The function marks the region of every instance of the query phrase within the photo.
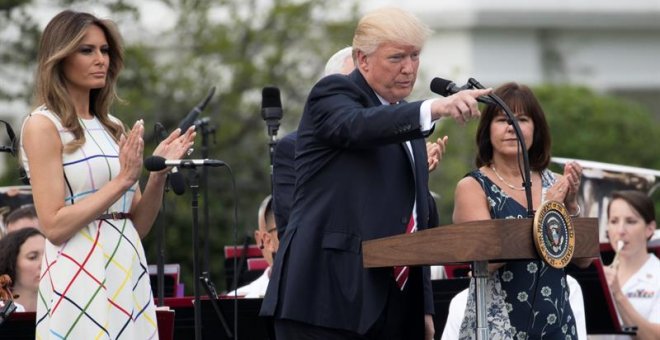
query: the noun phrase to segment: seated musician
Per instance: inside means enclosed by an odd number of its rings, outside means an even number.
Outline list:
[[[273,262],[273,258],[279,246],[279,242],[272,207],[272,200],[270,194],[262,202],[259,208],[258,217],[258,228],[254,233],[255,240],[262,253],[264,258],[267,262],[268,266],[264,272],[259,278],[247,285],[239,288],[237,290],[227,293],[228,298],[234,296],[248,298],[263,298],[270,279],[271,267]]]

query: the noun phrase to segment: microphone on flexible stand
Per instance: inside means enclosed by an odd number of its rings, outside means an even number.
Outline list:
[[[513,113],[506,103],[498,96],[494,94],[489,94],[487,97],[500,107],[507,117],[508,119],[508,123],[512,125],[516,134],[523,158],[523,168],[521,172],[523,176],[523,182],[522,184],[525,189],[527,204],[527,218],[534,218],[534,213],[532,199],[531,167],[530,166],[528,151],[524,138],[517,120]],[[469,78],[467,84],[470,88],[485,89],[485,87],[478,81],[474,78]]]
[[[525,190],[527,202],[527,217],[534,218],[534,213],[532,204],[531,185],[531,180],[529,161],[527,149],[518,123],[510,109],[496,94],[490,94],[487,96],[481,96],[475,99],[479,102],[500,107],[507,117],[510,123],[513,127],[523,156],[523,184]],[[484,334],[487,338],[487,323],[485,315],[485,301],[479,297],[485,296],[484,290],[487,284],[488,272],[487,265],[488,261],[474,261],[472,265],[472,271],[475,282],[476,290],[475,289],[477,317],[477,338],[481,338]],[[440,78],[434,78],[431,83],[431,91],[444,96],[448,96],[467,89],[485,89],[482,85],[472,77],[465,86],[459,88],[451,81]]]
[[[205,98],[186,115],[179,125],[179,129],[181,129],[181,133],[185,133],[191,125],[195,125],[195,129],[201,133],[202,137],[202,157],[207,157],[208,151],[208,134],[215,131],[215,127],[210,125],[210,118],[205,118],[197,119],[204,110],[215,93],[215,86],[212,86]],[[205,242],[204,247],[204,268],[208,268],[209,248],[208,242],[209,238],[209,231],[208,184],[208,172],[205,167],[202,171],[202,178],[204,201],[204,238]],[[183,188],[183,175],[178,175],[176,179],[177,183],[172,182],[172,187],[180,184]],[[171,172],[177,172],[179,168],[173,167]],[[207,269],[205,273],[209,271]]]
[[[472,89],[472,87],[469,83],[459,88],[454,82],[441,78],[437,77],[432,80],[430,86],[431,91],[442,96],[449,96],[461,91],[469,89]],[[495,101],[486,96],[481,96],[475,99],[482,103],[490,105],[497,105]]]
[[[218,306],[207,277],[200,274],[199,251],[199,232],[198,205],[199,188],[197,167],[210,167],[229,166],[224,162],[219,160],[207,159],[186,159],[168,160],[159,156],[149,156],[144,161],[144,166],[149,171],[160,171],[170,166],[176,166],[191,169],[190,174],[189,185],[192,197],[191,202],[193,221],[192,227],[193,251],[194,301],[193,305],[194,309],[194,318],[195,340],[201,340],[201,319],[202,315],[200,294],[203,283],[212,304],[228,338],[234,338],[221,311]]]
[[[523,175],[523,186],[525,190],[527,202],[527,217],[534,218],[534,212],[532,203],[531,182],[531,172],[526,144],[524,140],[517,120],[508,106],[495,94],[490,94],[487,96],[481,96],[475,99],[479,102],[500,107],[507,117],[509,123],[513,126],[521,151],[523,158],[523,168],[521,172]],[[474,78],[470,78],[467,84],[460,88],[452,81],[436,77],[432,81],[430,87],[433,92],[444,96],[448,96],[467,89],[485,89],[485,87]]]
[[[210,292],[215,290],[209,278],[209,260],[210,256],[209,241],[209,224],[208,173],[207,166],[220,166],[212,160],[205,164],[201,159],[201,163],[194,160],[182,160],[178,165],[182,167],[196,168],[198,166],[203,166],[202,171],[203,209],[203,238],[204,242],[203,247],[204,251],[203,264],[204,271],[200,274],[199,269],[198,256],[194,256],[195,260],[194,277],[200,279],[195,281],[195,295],[198,296],[200,290],[199,285],[201,281]],[[198,118],[199,114],[204,110],[215,92],[215,87],[212,87],[205,99],[198,104],[181,122],[179,126],[183,134],[191,125],[195,125],[196,130],[202,135],[201,151],[203,159],[208,157],[208,135],[213,133],[214,137],[216,128],[208,117]],[[195,323],[196,333],[199,327],[197,317]],[[202,312],[196,309],[195,312],[196,316]],[[220,319],[225,325],[223,317],[219,314]],[[229,329],[225,326],[226,333],[230,334]],[[160,159],[156,165],[162,166]],[[166,166],[176,165],[172,163]],[[213,299],[214,295],[208,295]],[[214,307],[218,313],[219,309]],[[210,288],[206,286],[211,284]],[[173,170],[178,167],[174,166]],[[197,251],[197,246],[194,250]],[[196,243],[198,241],[196,236]]]

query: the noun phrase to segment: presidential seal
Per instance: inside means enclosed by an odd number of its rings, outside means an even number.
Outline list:
[[[571,260],[574,252],[575,242],[575,231],[572,222],[572,220],[563,204],[556,201],[546,201],[537,211],[534,218],[533,231],[534,242],[537,250],[541,258],[549,265],[555,268],[564,268]]]

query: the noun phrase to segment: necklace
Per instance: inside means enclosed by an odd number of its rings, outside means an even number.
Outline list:
[[[523,191],[526,189],[523,187],[518,187],[511,184],[504,179],[497,171],[493,164],[492,163],[490,167],[498,179],[505,184],[510,188],[514,190]]]

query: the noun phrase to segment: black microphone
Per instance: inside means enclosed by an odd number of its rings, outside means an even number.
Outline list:
[[[10,144],[9,146],[2,146],[0,152],[9,152],[12,156],[16,156],[17,144],[17,140],[14,132],[10,124],[4,120],[0,120],[0,122],[4,123],[5,125],[6,131],[9,138]]]
[[[431,91],[442,96],[446,97],[454,94],[463,90],[469,89],[473,88],[469,85],[458,87],[454,82],[441,78],[437,77],[432,80],[430,86]],[[479,102],[490,105],[497,105],[493,100],[486,96],[481,96],[475,99]]]
[[[185,192],[185,180],[182,173],[179,172],[177,167],[173,167],[170,171],[169,181],[173,192],[177,195],[183,195]],[[154,127],[158,137],[159,141],[161,141],[167,138],[167,134],[166,130],[163,125],[159,122],[157,122]]]
[[[199,115],[204,109],[207,105],[212,97],[215,91],[215,85],[210,89],[206,98],[202,101],[188,113],[186,117],[182,120],[179,126],[182,134],[186,132],[188,128],[193,125]]]
[[[227,165],[223,161],[211,159],[186,159],[168,160],[162,157],[158,156],[150,156],[145,159],[144,164],[145,168],[149,171],[159,171],[164,169],[169,166],[177,166],[183,168],[195,168],[201,166],[217,167]]]
[[[262,88],[262,105],[261,112],[262,118],[266,121],[268,129],[268,134],[272,137],[276,135],[280,125],[279,121],[283,116],[281,100],[280,99],[280,92],[279,88],[270,86]]]
[[[181,195],[185,193],[185,180],[183,174],[179,171],[177,167],[175,165],[170,172],[170,184],[173,192],[177,195]]]

